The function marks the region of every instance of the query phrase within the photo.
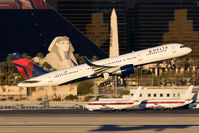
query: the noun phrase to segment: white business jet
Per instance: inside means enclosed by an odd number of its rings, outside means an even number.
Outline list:
[[[86,106],[85,104],[85,109],[86,107],[89,111],[100,110],[120,110],[130,108],[135,106],[139,106],[137,105],[140,104],[141,101],[138,100],[140,95],[140,91],[142,87],[140,87],[142,86],[138,87],[133,96],[132,96],[128,99],[117,98],[111,99],[99,99],[99,101],[97,101],[89,102]]]
[[[189,104],[194,100],[191,98],[193,86],[192,84],[187,90],[184,95],[181,99],[163,99],[155,100],[157,99],[146,100],[142,100],[142,101],[138,106],[143,109],[149,108],[152,109],[169,109],[181,107]]]

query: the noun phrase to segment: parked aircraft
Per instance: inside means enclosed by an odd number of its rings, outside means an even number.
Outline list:
[[[91,63],[84,57],[86,64],[84,64],[65,69],[60,70],[51,72],[48,72],[39,67],[23,57],[18,53],[13,53],[8,55],[12,60],[12,61],[16,66],[19,71],[26,80],[18,84],[18,86],[28,87],[51,86],[55,86],[59,85],[68,84],[84,80],[99,77],[104,77],[105,81],[109,78],[109,75],[121,75],[122,78],[130,74],[134,73],[134,67],[163,60],[177,57],[185,55],[191,52],[191,48],[187,47],[182,44],[176,43],[168,44],[134,52],[129,53],[114,57],[95,61]]]
[[[183,99],[167,99],[151,100],[143,100],[138,106],[143,109],[147,108],[156,109],[166,109],[170,108],[170,109],[184,106],[189,104],[193,101],[191,97],[193,86],[192,84],[187,90],[182,98]]]
[[[140,91],[142,87],[140,87],[142,86],[138,87],[133,96],[132,96],[128,99],[117,98],[111,99],[99,99],[99,101],[90,102],[84,107],[86,108],[90,111],[99,110],[120,110],[130,108],[135,106],[139,106],[137,105],[140,104],[141,101],[138,100],[140,93]]]

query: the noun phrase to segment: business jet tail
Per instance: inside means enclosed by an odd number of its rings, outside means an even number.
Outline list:
[[[140,92],[142,88],[142,86],[139,86],[133,95],[130,99],[130,100],[137,101],[138,101],[140,96]]]
[[[184,100],[186,100],[190,99],[192,92],[193,89],[193,85],[189,86],[189,87],[185,93],[183,97]]]
[[[18,70],[21,74],[25,80],[47,73],[47,71],[46,71],[42,68],[36,65],[30,61],[28,60],[18,53],[12,53],[8,55],[11,59],[12,61],[15,65]]]

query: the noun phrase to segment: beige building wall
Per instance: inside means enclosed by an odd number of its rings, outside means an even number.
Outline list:
[[[75,85],[63,85],[65,86],[49,87],[43,87],[31,88],[30,96],[27,96],[28,92],[26,87],[10,86],[0,86],[0,100],[7,100],[11,98],[11,99],[16,100],[26,100],[24,99],[31,100],[40,100],[44,98],[48,97],[49,100],[57,99],[57,98],[61,99],[65,99],[66,96],[71,95],[77,95],[77,86]]]
[[[40,99],[45,98],[47,97],[49,100],[58,99],[56,98],[65,99],[66,96],[71,95],[77,95],[77,85],[73,84],[75,85],[67,85],[52,87],[38,87],[34,90],[36,91],[32,91],[32,95],[28,98],[31,100],[36,100]]]
[[[14,100],[18,100],[27,98],[27,89],[22,87],[14,86],[0,86],[0,100],[12,98]]]

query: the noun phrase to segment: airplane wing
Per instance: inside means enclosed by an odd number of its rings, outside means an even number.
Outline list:
[[[87,65],[89,65],[95,72],[95,73],[99,75],[103,73],[111,73],[116,71],[120,69],[121,66],[109,66],[97,65],[90,62],[88,60],[86,57],[83,57]]]

